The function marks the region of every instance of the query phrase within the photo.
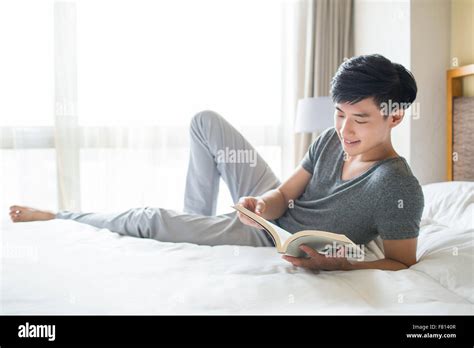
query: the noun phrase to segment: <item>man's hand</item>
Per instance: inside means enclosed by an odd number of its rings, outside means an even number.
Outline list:
[[[350,264],[346,257],[338,256],[333,257],[318,253],[317,251],[310,247],[303,244],[298,247],[307,254],[310,258],[301,258],[284,255],[281,257],[295,266],[307,268],[313,270],[348,270],[350,265]]]
[[[238,204],[242,205],[242,206],[260,216],[266,209],[266,204],[264,200],[259,197],[255,197],[247,196],[239,199]],[[237,212],[239,218],[241,222],[247,225],[258,228],[258,229],[262,229],[262,227],[249,218],[243,214],[239,212]]]

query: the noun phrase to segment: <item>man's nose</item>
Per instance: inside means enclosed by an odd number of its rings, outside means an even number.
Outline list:
[[[342,124],[341,127],[340,132],[345,139],[346,135],[350,135],[353,134],[353,129],[350,121],[349,123],[347,119],[345,119]]]

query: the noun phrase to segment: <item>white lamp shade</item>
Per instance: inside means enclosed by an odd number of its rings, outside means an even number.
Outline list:
[[[295,123],[295,132],[300,133],[304,133],[321,132],[328,128],[332,127],[334,124],[333,120],[335,108],[333,103],[331,97],[315,97],[313,98],[306,98],[298,100],[297,109],[297,113]]]

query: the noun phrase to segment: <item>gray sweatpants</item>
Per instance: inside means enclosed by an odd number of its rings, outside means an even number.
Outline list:
[[[235,204],[241,196],[257,196],[276,187],[281,183],[267,164],[248,141],[230,124],[222,116],[212,111],[203,111],[193,116],[190,127],[190,156],[187,175],[184,202],[184,213],[168,209],[148,207],[130,209],[120,213],[79,213],[67,211],[58,211],[56,218],[73,220],[100,228],[105,228],[120,234],[143,238],[150,238],[165,242],[185,242],[203,245],[229,245],[270,246],[274,245],[265,232],[241,223],[235,212],[215,216],[220,176],[227,185]]]

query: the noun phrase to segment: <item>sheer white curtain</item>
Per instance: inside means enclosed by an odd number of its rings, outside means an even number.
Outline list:
[[[75,209],[85,211],[115,211],[145,205],[182,209],[185,177],[188,158],[188,128],[191,117],[199,111],[211,109],[221,113],[252,142],[278,175],[283,178],[292,169],[291,144],[292,111],[285,111],[283,92],[285,43],[285,12],[295,2],[268,0],[184,0],[179,1],[107,0],[55,2],[46,0],[0,2],[0,32],[12,34],[1,38],[5,53],[0,64],[0,91],[3,100],[0,104],[0,208],[5,219],[8,206],[15,203],[51,209]],[[230,198],[223,184],[218,212],[229,211]]]
[[[285,3],[284,20],[284,37],[283,44],[286,48],[283,55],[284,74],[282,108],[284,115],[283,120],[292,126],[295,117],[297,101],[303,98],[329,95],[330,80],[343,60],[352,56],[353,52],[353,25],[352,20],[353,0],[297,0]],[[294,151],[294,164],[298,165],[311,143],[320,135],[316,133],[308,134],[294,134],[294,141],[285,141],[293,146],[285,146],[286,151]],[[292,154],[287,154],[285,158],[292,158]]]
[[[2,51],[0,58],[0,207],[1,221],[8,218],[8,206],[15,203],[24,203],[53,209],[57,207],[56,151],[54,145],[54,15],[52,2],[32,1],[0,1],[0,44]]]

